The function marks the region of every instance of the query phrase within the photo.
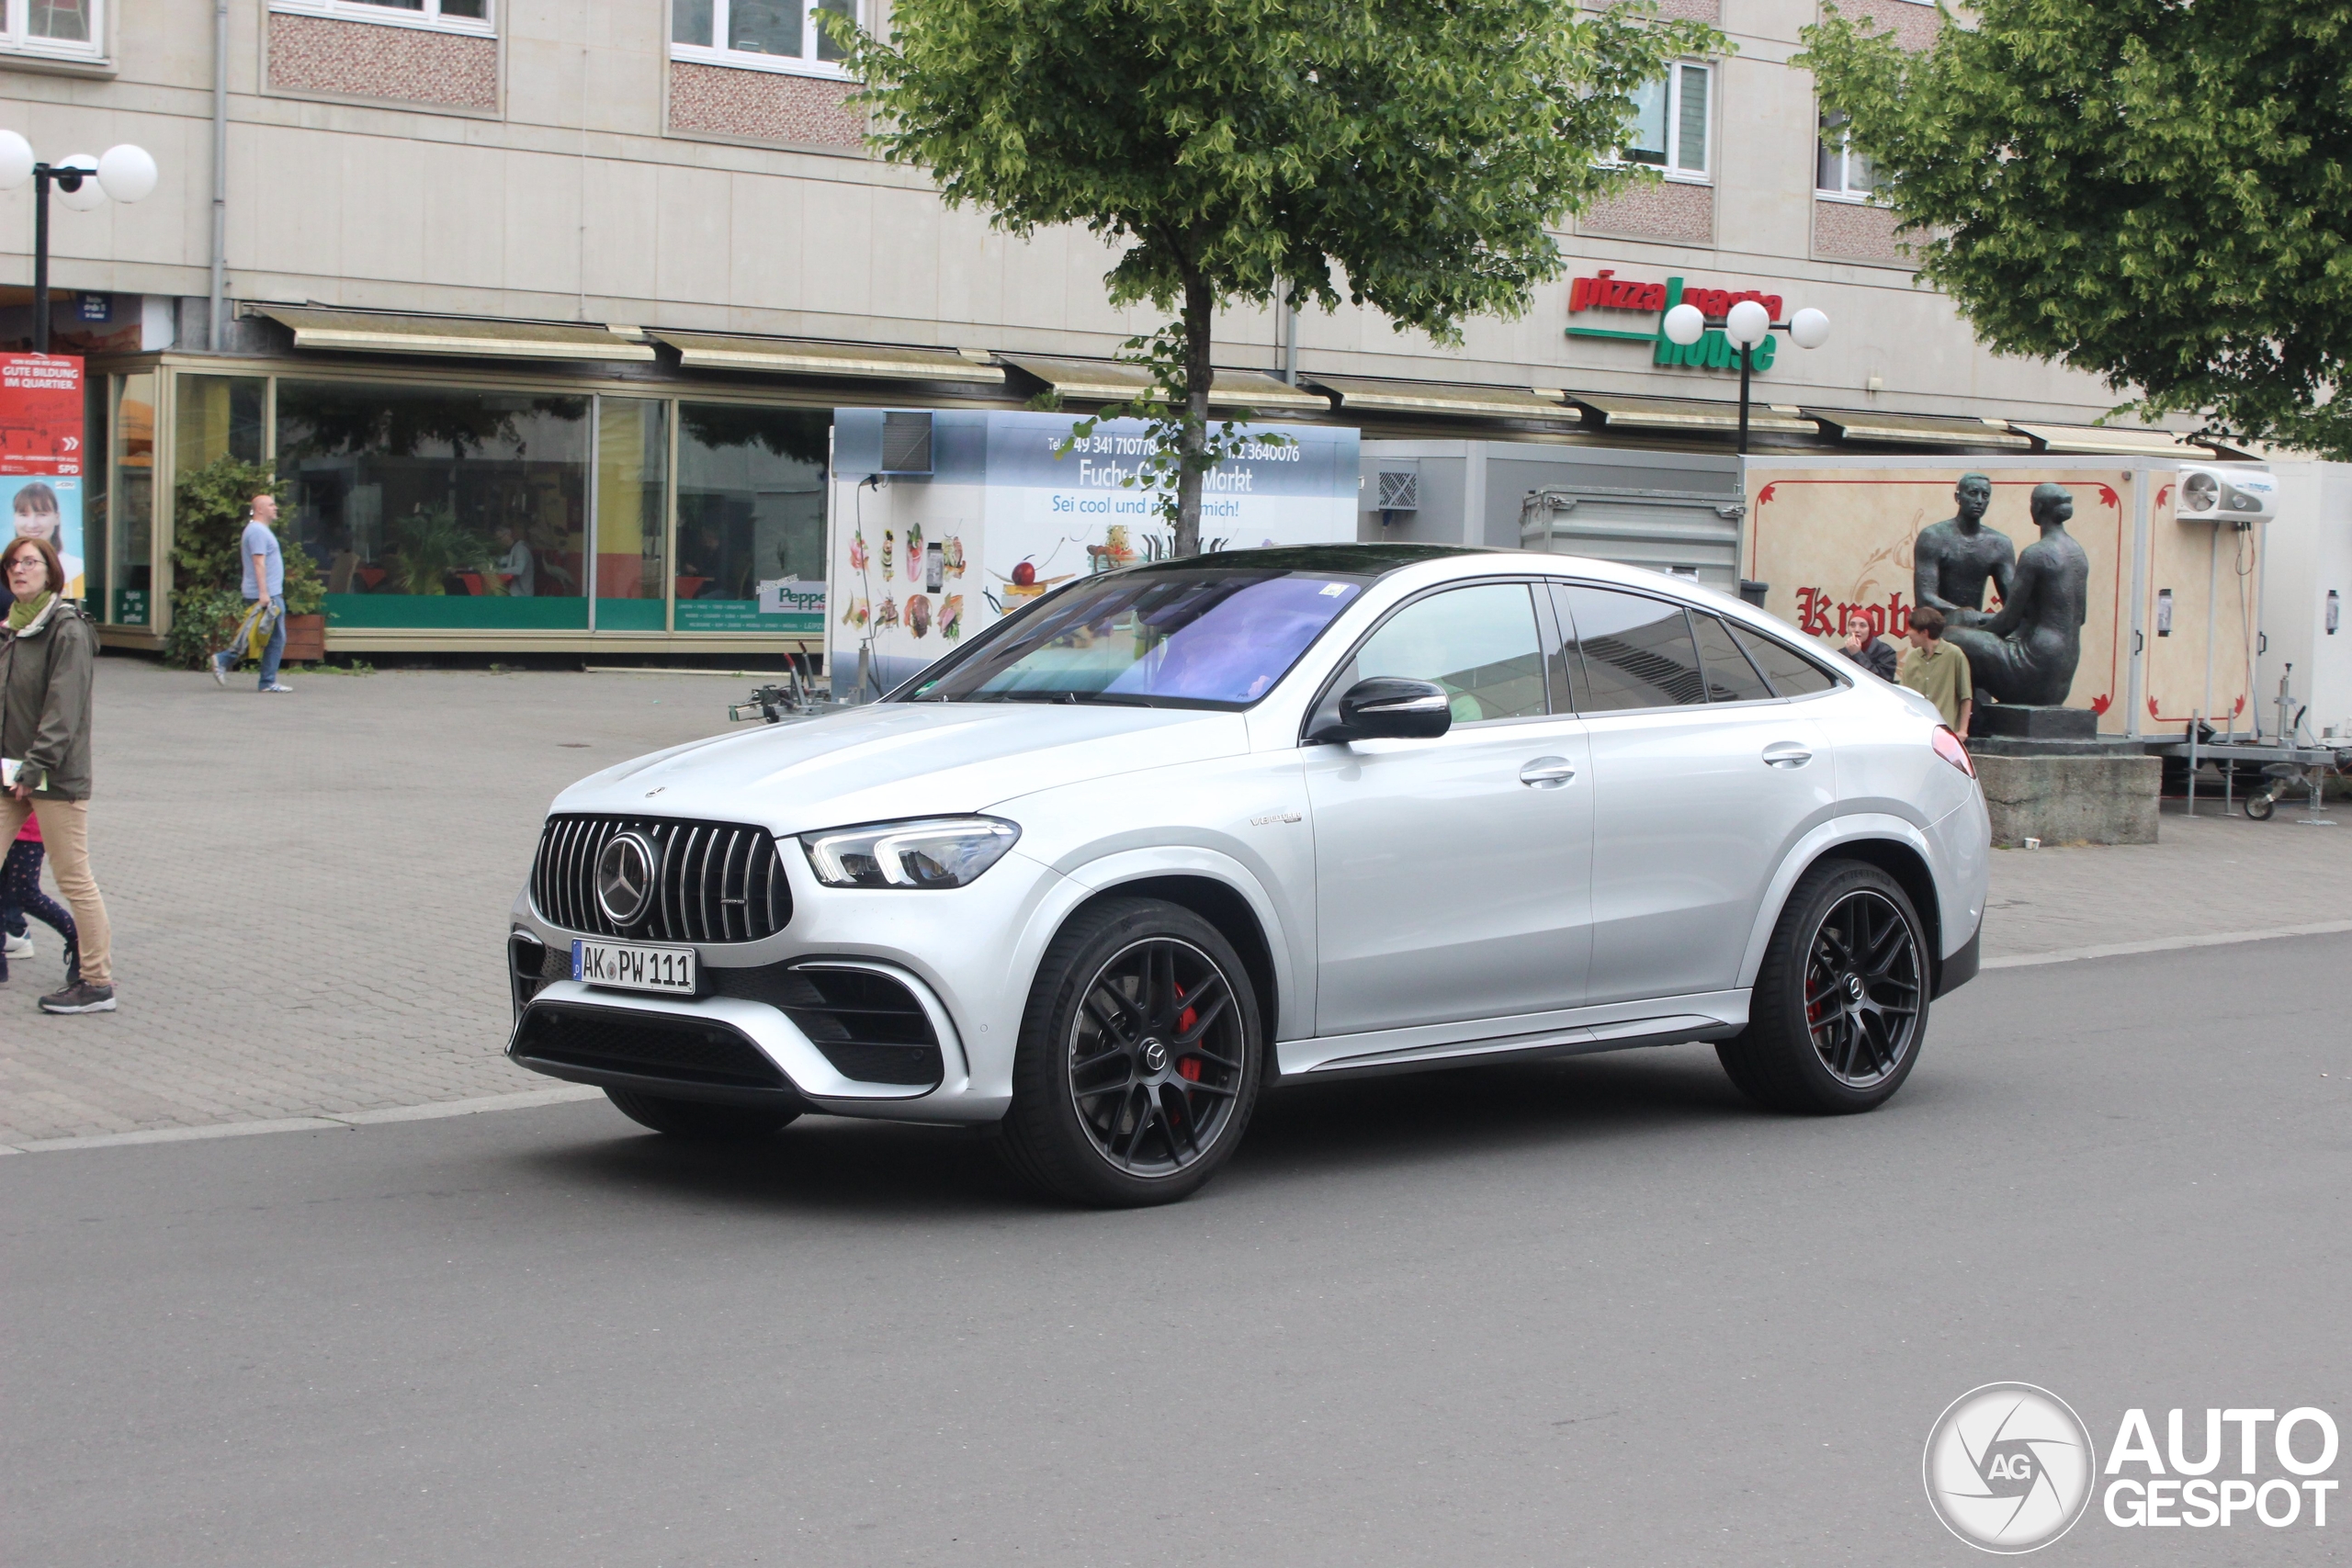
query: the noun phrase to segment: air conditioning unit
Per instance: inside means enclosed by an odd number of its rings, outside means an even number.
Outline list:
[[[888,412],[884,416],[881,472],[889,475],[931,475],[933,471],[933,415],[928,412]]]
[[[1378,510],[1384,513],[1397,512],[1417,512],[1419,508],[1419,473],[1413,469],[1381,469],[1377,476]]]
[[[2175,516],[2183,521],[2226,523],[2237,527],[2273,521],[2276,516],[2277,479],[2267,469],[2187,464],[2180,468]]]

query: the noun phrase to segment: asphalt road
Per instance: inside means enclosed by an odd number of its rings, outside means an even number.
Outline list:
[[[1945,1404],[1980,1382],[2031,1381],[2071,1401],[2105,1452],[2127,1408],[2320,1405],[2350,1427],[2352,1067],[2345,1004],[2352,937],[2327,936],[1993,972],[1938,1008],[1921,1067],[1885,1111],[1846,1121],[1782,1120],[1744,1108],[1702,1046],[1286,1092],[1269,1098],[1238,1162],[1193,1203],[1144,1213],[1069,1213],[1023,1197],[972,1135],[811,1120],[752,1151],[677,1147],[593,1103],[405,1124],[3,1158],[6,1557],[17,1564],[1275,1564],[1960,1563],[1984,1561],[1942,1530],[1922,1500],[1920,1447]],[[2040,1561],[2056,1563],[2338,1562],[2352,1537],[2352,1498],[2340,1494],[2327,1528],[2120,1530],[2093,1512]]]

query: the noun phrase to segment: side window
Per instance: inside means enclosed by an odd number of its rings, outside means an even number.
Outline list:
[[[1769,681],[1775,693],[1781,697],[1796,697],[1833,689],[1839,683],[1810,660],[1776,640],[1736,626],[1731,628],[1739,644]]]
[[[1698,654],[1685,613],[1680,605],[1635,594],[1583,586],[1568,586],[1558,590],[1583,668],[1582,711],[1589,713],[1700,704],[1707,700]]]
[[[1336,717],[1337,696],[1360,679],[1399,677],[1434,682],[1449,693],[1455,724],[1544,715],[1547,711],[1545,669],[1531,590],[1523,583],[1501,583],[1451,589],[1411,604],[1391,616],[1364,643],[1327,699]]]
[[[1735,642],[1725,625],[1713,615],[1693,611],[1690,616],[1696,627],[1706,676],[1708,697],[1712,702],[1735,702],[1770,699],[1775,694]]]

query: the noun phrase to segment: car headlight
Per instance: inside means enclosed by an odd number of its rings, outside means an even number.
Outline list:
[[[1014,824],[988,817],[964,817],[919,819],[854,827],[802,835],[800,839],[819,882],[835,887],[955,888],[968,885],[1001,858],[1015,843],[1021,832]]]

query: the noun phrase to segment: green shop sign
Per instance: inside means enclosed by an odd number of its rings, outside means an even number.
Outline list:
[[[1670,342],[1662,330],[1665,312],[1682,303],[1690,302],[1711,318],[1721,318],[1736,304],[1748,299],[1761,303],[1775,321],[1781,317],[1783,297],[1757,290],[1686,288],[1683,277],[1670,277],[1661,284],[1617,278],[1611,269],[1602,269],[1597,276],[1577,277],[1572,281],[1569,308],[1573,322],[1565,329],[1567,336],[1635,341],[1654,344],[1654,364],[1660,367],[1736,371],[1739,365],[1738,351],[1721,330],[1711,330],[1688,347]],[[1573,319],[1591,310],[1653,315],[1657,320],[1641,330],[1576,323]],[[1753,349],[1753,368],[1767,371],[1775,361],[1778,339],[1769,335]]]

